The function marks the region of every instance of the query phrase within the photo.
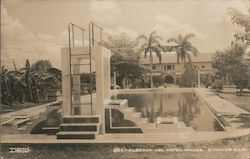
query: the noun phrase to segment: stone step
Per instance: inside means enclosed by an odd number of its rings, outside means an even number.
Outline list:
[[[76,115],[72,116],[67,116],[63,117],[63,123],[99,123],[99,116],[93,115],[87,115],[89,116],[85,115]]]
[[[128,134],[133,133],[142,133],[142,131],[140,127],[119,127],[115,128],[117,127],[113,127],[108,130],[106,130],[106,132],[111,133],[124,133]]]
[[[179,120],[178,124],[178,128],[186,128],[186,126],[184,122],[180,122]]]
[[[51,135],[56,135],[59,131],[59,127],[43,127],[42,130],[46,133],[44,134]]]
[[[156,124],[156,127],[159,129],[174,129],[172,130],[178,129],[178,124],[176,123],[174,124]]]
[[[141,118],[141,113],[139,112],[134,112],[130,113],[124,112],[124,118],[128,117]]]
[[[174,124],[178,122],[178,121],[177,117],[157,117],[156,122],[156,123],[161,124]]]
[[[59,132],[55,135],[57,135],[57,139],[95,139],[96,133],[98,133],[94,131],[94,132],[91,131],[89,132],[73,131],[62,131],[60,132]]]
[[[128,108],[124,109],[124,112],[135,112],[135,108],[133,107],[126,107]]]
[[[99,123],[64,123],[60,125],[60,131],[98,131],[99,127]]]
[[[141,130],[152,129],[156,129],[156,123],[139,123],[139,127],[143,129]]]
[[[142,118],[141,119],[139,122],[139,123],[143,123],[147,124],[148,122],[148,118],[144,118],[146,117]]]
[[[124,110],[126,111],[122,112],[124,113],[124,119],[129,120],[137,124],[141,121],[141,119],[142,113],[140,112],[136,112],[134,108],[135,107],[130,107]]]

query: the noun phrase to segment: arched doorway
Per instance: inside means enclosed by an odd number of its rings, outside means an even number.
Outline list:
[[[165,83],[170,84],[174,84],[174,79],[171,75],[167,75],[164,80]]]

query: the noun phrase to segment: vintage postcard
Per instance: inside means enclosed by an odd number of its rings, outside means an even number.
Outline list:
[[[244,0],[1,0],[1,65],[0,78],[1,82],[0,133],[0,159],[165,159],[250,159],[250,19],[250,0]]]

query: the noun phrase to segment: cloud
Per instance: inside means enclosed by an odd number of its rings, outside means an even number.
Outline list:
[[[211,20],[211,21],[218,22],[224,22],[225,20],[226,19],[230,19],[230,17],[228,13],[228,9],[231,8],[235,8],[245,13],[248,13],[248,5],[249,7],[248,1],[236,0],[229,0],[227,1],[212,1],[207,4],[205,9],[211,11],[207,13],[211,14],[208,16],[213,18]]]
[[[36,61],[39,59],[49,59],[55,67],[60,67],[60,60],[61,62],[60,53],[60,48],[67,45],[67,31],[62,32],[57,38],[48,34],[43,34],[41,33],[35,34],[27,29],[19,20],[14,18],[8,14],[7,10],[1,5],[2,14],[1,15],[1,23],[2,27],[1,32],[2,36],[1,39],[2,65],[8,68],[13,68],[12,62],[14,61],[19,68],[23,67],[26,59],[29,59],[31,63]]]
[[[103,25],[108,25],[118,21],[122,19],[121,12],[121,11],[116,2],[111,0],[112,1],[91,1],[90,6],[90,11],[89,9],[90,17],[95,21]]]
[[[129,38],[134,39],[139,35],[133,30],[128,28],[125,28],[124,26],[120,26],[115,29],[105,29],[105,33],[106,32],[111,35],[113,36],[115,35],[119,35],[124,33],[128,35]]]
[[[156,31],[163,36],[168,37],[173,37],[178,35],[179,34],[183,34],[183,35],[192,33],[196,35],[196,37],[200,38],[201,39],[206,39],[206,36],[202,34],[202,33],[198,31],[188,23],[183,24],[175,19],[167,15],[165,15],[159,14],[155,16],[154,19],[156,21],[156,25],[151,29]]]

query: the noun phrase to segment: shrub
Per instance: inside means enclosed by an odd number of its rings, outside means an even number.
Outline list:
[[[221,92],[219,91],[223,90],[223,81],[219,79],[217,79],[212,83],[211,88],[217,91],[217,92]]]

